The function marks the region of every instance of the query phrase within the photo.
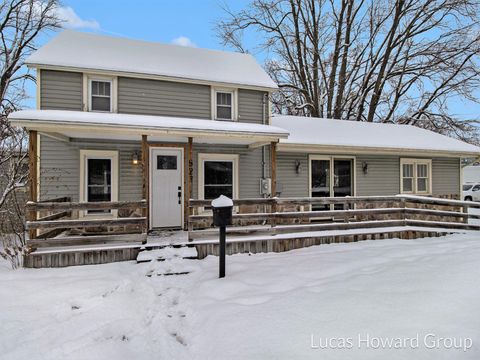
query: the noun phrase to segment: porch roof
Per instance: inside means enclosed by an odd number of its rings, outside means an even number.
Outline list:
[[[250,144],[265,141],[277,141],[288,136],[288,131],[274,126],[226,121],[220,121],[175,117],[93,112],[54,110],[23,110],[11,113],[8,117],[13,125],[25,127],[32,130],[60,133],[68,137],[107,139],[131,139],[143,135],[178,138],[191,136],[196,138],[200,137],[214,142],[215,139],[230,139],[236,143]]]
[[[279,115],[273,117],[272,124],[287,130],[290,134],[288,139],[280,139],[279,151],[316,152],[332,152],[348,154],[365,153],[383,154],[381,153],[395,154],[467,157],[480,157],[480,147],[475,146],[453,138],[413,126],[409,125],[374,123],[307,117]]]

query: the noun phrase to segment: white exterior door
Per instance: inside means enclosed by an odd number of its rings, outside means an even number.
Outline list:
[[[151,148],[150,157],[150,169],[151,174],[150,191],[151,197],[150,201],[151,205],[150,223],[152,228],[163,227],[181,227],[183,218],[183,149],[175,148],[165,148]]]

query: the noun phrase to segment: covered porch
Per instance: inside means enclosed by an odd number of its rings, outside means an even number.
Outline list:
[[[27,228],[32,249],[73,245],[90,247],[95,244],[136,246],[146,242],[148,231],[159,228],[186,229],[189,212],[188,201],[192,198],[210,198],[220,191],[234,198],[268,196],[275,192],[276,176],[276,149],[279,139],[289,135],[285,130],[267,125],[182,118],[120,114],[110,114],[49,110],[31,110],[11,114],[10,119],[15,125],[25,127],[29,133],[29,155],[30,183]],[[260,178],[269,186],[262,191]]]

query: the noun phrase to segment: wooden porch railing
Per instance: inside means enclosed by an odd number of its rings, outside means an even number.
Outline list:
[[[134,215],[136,210],[140,210],[141,215],[147,207],[147,201],[97,202],[82,203],[78,202],[71,202],[69,198],[59,198],[40,202],[28,202],[26,206],[28,221],[26,221],[26,229],[30,234],[27,244],[31,248],[88,244],[99,244],[113,242],[145,242],[148,226],[146,217],[139,215]],[[113,211],[117,213],[107,217],[101,213],[94,213],[79,217],[79,211],[85,212],[90,210]],[[122,211],[131,212],[126,216],[119,213]],[[65,232],[71,233],[60,237],[56,236]],[[78,231],[72,235],[72,230]]]
[[[232,220],[236,226],[226,231],[231,233],[260,234],[275,234],[313,231],[336,230],[399,226],[419,226],[439,228],[480,230],[480,224],[470,224],[468,219],[480,219],[480,211],[476,215],[469,212],[470,208],[480,209],[480,203],[419,196],[399,195],[395,196],[367,196],[324,198],[276,198],[242,199],[234,200],[235,211]],[[191,199],[189,203],[190,215],[188,219],[189,239],[193,240],[212,234],[211,226],[212,220],[212,214],[200,210],[209,206],[211,201]],[[326,206],[328,210],[315,210],[316,206]],[[256,228],[241,225],[264,225]]]

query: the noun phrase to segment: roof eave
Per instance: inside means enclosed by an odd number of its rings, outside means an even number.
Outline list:
[[[263,91],[271,93],[278,90],[278,86],[263,86],[252,84],[248,84],[216,81],[214,80],[198,79],[183,77],[179,77],[147,73],[141,73],[107,69],[88,67],[79,67],[64,65],[51,64],[32,62],[24,62],[30,68],[49,70],[69,71],[78,72],[82,72],[99,74],[123,76],[127,77],[140,78],[159,80],[178,82],[193,83],[197,84],[212,85],[222,87],[234,87],[238,88]]]
[[[95,127],[95,132],[104,131],[106,135],[114,133],[119,134],[140,135],[162,135],[204,137],[255,139],[255,141],[263,140],[276,141],[287,138],[289,134],[281,133],[277,133],[246,131],[224,130],[209,130],[185,128],[158,127],[146,126],[128,126],[120,124],[88,123],[52,121],[44,121],[32,119],[9,119],[13,126],[24,127],[30,130],[47,131],[59,132],[60,128],[64,131],[81,131],[90,130]]]
[[[347,146],[343,145],[323,145],[315,144],[293,143],[284,143],[280,142],[278,146],[278,151],[289,152],[301,152],[347,154],[388,154],[395,155],[418,156],[443,157],[480,157],[480,152],[464,151],[458,151],[426,149],[411,149],[388,147]]]

